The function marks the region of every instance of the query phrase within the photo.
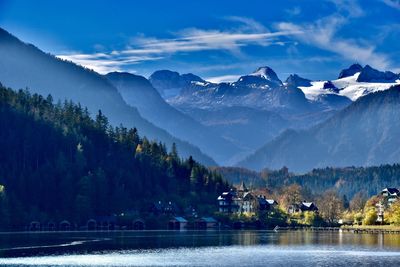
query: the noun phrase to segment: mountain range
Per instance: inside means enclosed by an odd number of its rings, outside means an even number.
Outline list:
[[[13,89],[26,88],[31,92],[46,96],[50,94],[58,101],[72,101],[88,108],[93,117],[101,110],[109,119],[112,126],[136,127],[141,135],[164,143],[170,148],[174,142],[183,157],[193,156],[196,160],[209,166],[215,165],[242,166],[253,169],[289,167],[293,171],[303,172],[314,167],[356,165],[367,165],[393,162],[397,152],[393,151],[391,155],[380,152],[387,146],[398,144],[389,136],[397,133],[396,110],[389,110],[398,100],[390,88],[400,84],[400,75],[389,71],[379,71],[367,65],[354,64],[340,72],[337,79],[315,81],[293,74],[283,80],[268,66],[260,67],[253,72],[242,76],[235,81],[226,83],[212,83],[192,73],[182,74],[169,70],[157,70],[147,78],[126,72],[113,72],[103,75],[46,53],[32,45],[21,41],[4,30],[0,28],[0,83]],[[391,104],[379,106],[377,98]],[[369,118],[365,112],[370,111]]]
[[[287,134],[291,131],[302,131],[324,122],[351,104],[359,98],[374,92],[385,90],[400,83],[400,75],[390,72],[381,72],[367,65],[363,67],[358,64],[354,64],[348,68],[341,71],[337,79],[330,81],[314,81],[292,74],[284,81],[280,80],[277,74],[269,67],[260,67],[252,73],[240,77],[237,81],[229,83],[212,83],[192,74],[187,75],[165,70],[156,72],[148,78],[155,88],[161,92],[169,92],[162,94],[167,102],[172,106],[195,119],[205,125],[212,126],[233,143],[243,149],[242,153],[235,157],[236,165],[258,169],[269,166],[261,163],[254,167],[247,161],[243,161],[239,159],[245,157],[282,134]],[[188,81],[188,77],[195,77],[193,81]],[[280,165],[272,165],[273,167],[283,167]]]

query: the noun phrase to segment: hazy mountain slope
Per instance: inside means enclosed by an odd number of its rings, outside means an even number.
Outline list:
[[[135,108],[133,108],[126,104],[115,87],[110,84],[107,79],[95,72],[76,65],[70,62],[63,61],[42,51],[30,44],[25,44],[4,30],[0,28],[0,82],[14,89],[27,88],[31,91],[41,94],[45,96],[50,94],[57,100],[70,100],[88,107],[89,110],[94,116],[100,108],[107,116],[112,124],[117,125],[121,123],[128,127],[137,127],[140,133],[151,139],[156,139],[166,143],[170,147],[174,141],[184,157],[192,155],[200,162],[210,165],[216,164],[212,159],[204,154],[197,148],[187,143],[173,137],[165,131],[155,126],[142,118]]]
[[[388,90],[370,94],[361,98],[328,120],[306,131],[299,131],[289,130],[279,136],[254,153],[254,154],[237,165],[253,169],[270,168],[276,169],[286,165],[291,171],[306,171],[318,167],[333,166],[337,167],[344,166],[364,166],[377,165],[385,163],[397,163],[400,159],[400,104],[400,86],[396,86]]]
[[[175,136],[183,140],[189,141],[200,148],[201,150],[210,155],[221,164],[228,164],[230,159],[234,154],[240,153],[240,149],[218,135],[220,134],[212,127],[207,127],[201,124],[189,116],[179,111],[168,104],[164,100],[157,91],[146,78],[128,73],[122,73],[114,72],[106,75],[106,77],[118,90],[126,102],[130,105],[137,108],[143,117],[156,125],[166,130]]]
[[[246,153],[250,153],[265,143],[263,140],[270,140],[280,133],[283,130],[289,126],[289,122],[276,113],[264,110],[260,110],[244,107],[221,107],[223,108],[210,110],[206,109],[196,109],[192,108],[188,110],[182,110],[197,120],[219,132],[222,136],[237,145],[244,148]]]

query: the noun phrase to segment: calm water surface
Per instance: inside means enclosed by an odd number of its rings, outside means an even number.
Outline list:
[[[0,266],[386,266],[400,266],[400,235],[376,234],[328,233],[322,232],[318,233],[298,231],[294,232],[246,231],[204,231],[200,232],[192,231],[175,232],[167,231],[142,231],[144,232],[62,233],[29,233],[0,234]]]

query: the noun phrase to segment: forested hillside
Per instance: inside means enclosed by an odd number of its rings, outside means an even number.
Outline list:
[[[260,172],[256,172],[242,168],[222,167],[217,167],[213,169],[225,177],[224,178],[230,182],[238,184],[243,180],[249,187],[258,188],[266,187],[274,191],[276,191],[283,187],[293,184],[297,184],[314,194],[320,194],[328,190],[333,190],[341,195],[345,195],[350,199],[355,195],[360,192],[368,196],[376,195],[381,190],[386,187],[400,187],[400,164],[393,165],[385,165],[370,167],[320,168],[322,169],[315,169],[305,174],[299,175],[292,173],[285,167],[279,170],[264,170]]]
[[[112,127],[100,110],[95,119],[92,119],[87,109],[70,102],[54,104],[51,95],[46,98],[36,94],[31,95],[28,91],[15,91],[0,86],[0,228],[5,229],[11,226],[18,228],[32,220],[68,220],[79,223],[93,216],[104,216],[133,210],[140,211],[146,208],[151,202],[161,200],[175,202],[180,210],[190,205],[200,210],[214,210],[209,206],[214,206],[217,195],[229,186],[219,175],[210,171],[190,158],[181,160],[174,145],[170,150],[160,143],[152,142],[140,136],[136,130],[123,127]]]

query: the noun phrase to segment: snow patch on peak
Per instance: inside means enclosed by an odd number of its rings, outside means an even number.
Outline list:
[[[386,90],[395,85],[400,84],[400,80],[398,80],[394,83],[390,83],[362,82],[358,82],[358,78],[360,74],[360,71],[351,76],[346,77],[339,79],[330,81],[337,89],[337,90],[328,90],[324,88],[324,87],[328,81],[315,81],[311,82],[311,86],[300,86],[299,89],[301,89],[305,95],[307,99],[312,100],[316,100],[320,95],[327,94],[334,94],[347,97],[353,101],[357,100],[358,98],[374,92]]]
[[[259,68],[254,72],[248,75],[251,76],[256,76],[260,77],[264,79],[271,80],[275,80],[273,81],[279,80],[276,73],[270,68],[265,66],[266,67],[261,67]]]

